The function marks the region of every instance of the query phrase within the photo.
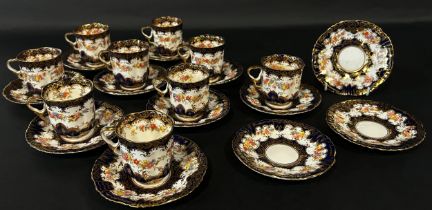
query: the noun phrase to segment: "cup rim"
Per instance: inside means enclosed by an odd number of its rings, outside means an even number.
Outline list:
[[[222,36],[210,34],[202,34],[200,35],[199,35],[191,37],[189,41],[189,45],[194,48],[201,49],[211,49],[223,47],[225,44],[225,40]],[[216,40],[220,42],[221,42],[221,44],[213,47],[208,48],[198,47],[192,44],[195,42],[199,40],[200,39],[205,39]]]
[[[136,112],[132,112],[128,114],[123,116],[122,118],[118,120],[114,130],[115,134],[117,137],[125,140],[130,143],[141,145],[147,144],[160,141],[171,135],[172,135],[174,128],[174,122],[173,118],[166,114],[162,112],[155,110],[143,110],[145,111]],[[162,136],[156,139],[146,142],[139,142],[133,141],[120,134],[120,127],[123,122],[129,117],[131,117],[135,115],[139,115],[145,113],[151,113],[151,114],[159,116],[163,116],[168,122],[170,126],[170,128],[169,132]]]
[[[83,98],[87,97],[88,95],[92,94],[94,87],[92,80],[85,78],[81,78],[77,79],[65,80],[60,80],[50,83],[42,88],[41,96],[44,102],[61,103],[67,103],[80,100]],[[91,89],[89,92],[77,98],[70,99],[58,101],[56,100],[50,100],[45,97],[46,93],[50,87],[58,84],[65,83],[71,83],[74,81],[80,81],[78,82],[89,84]]]
[[[98,22],[91,22],[93,23],[89,23],[83,24],[79,26],[74,29],[73,33],[80,36],[93,36],[102,34],[108,31],[109,31],[109,26],[106,24],[105,24]],[[104,30],[98,33],[92,34],[84,34],[80,33],[84,28],[88,27],[92,27],[96,26],[96,27],[104,29]]]
[[[140,53],[148,51],[150,47],[148,43],[148,42],[138,39],[127,39],[125,40],[120,40],[112,42],[110,46],[109,46],[107,50],[112,53],[117,54],[126,55],[130,55],[138,53]],[[121,52],[113,51],[121,46],[116,46],[118,45],[126,45],[132,43],[136,43],[136,46],[141,47],[142,47],[139,51],[129,52]],[[142,49],[143,48],[145,49]]]
[[[23,50],[18,53],[16,57],[17,60],[23,63],[38,63],[45,62],[49,61],[54,60],[61,56],[62,52],[62,50],[58,48],[52,47],[40,47],[36,48],[32,48]],[[47,50],[51,51],[55,53],[55,56],[51,58],[46,60],[36,61],[26,61],[25,58],[26,56],[24,55],[28,52],[33,51],[37,51],[40,50]]]
[[[206,67],[202,65],[195,64],[189,63],[182,63],[173,66],[169,68],[168,73],[166,76],[167,79],[172,82],[183,84],[195,84],[200,83],[210,78],[210,70]],[[173,79],[169,77],[176,72],[185,70],[187,69],[198,70],[203,72],[205,73],[205,77],[203,79],[193,82],[181,82],[173,80]]]
[[[181,18],[173,16],[159,16],[161,17],[157,17],[152,20],[151,25],[157,28],[172,28],[181,26],[183,24],[183,20]],[[167,20],[172,22],[176,22],[178,24],[174,26],[167,26],[165,27],[156,25],[158,20],[159,21],[161,20]]]
[[[300,70],[304,68],[305,64],[303,60],[299,57],[287,54],[274,54],[270,55],[264,56],[261,58],[261,65],[266,68],[277,71],[287,71],[285,72]],[[266,63],[267,62],[271,59],[281,59],[281,58],[291,63],[296,63],[298,66],[298,68],[292,69],[274,69],[267,66]]]

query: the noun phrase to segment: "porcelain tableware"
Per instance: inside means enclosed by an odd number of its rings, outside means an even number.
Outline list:
[[[164,184],[170,179],[171,173],[172,148],[173,144],[172,135],[174,122],[170,117],[160,112],[151,110],[141,112],[133,113],[127,115],[120,120],[115,127],[106,127],[102,129],[101,136],[115,153],[121,157],[121,161],[130,169],[130,177],[132,182],[137,186],[141,188],[148,189],[159,187]],[[114,136],[118,138],[115,143],[111,140],[113,136],[107,136],[105,131],[114,131]]]
[[[51,124],[56,134],[63,140],[70,143],[75,143],[87,140],[93,135],[96,130],[95,127],[95,103],[93,97],[93,84],[90,80],[81,78],[76,78],[69,80],[62,80],[52,83],[51,83],[44,87],[41,96],[44,102],[43,109],[34,108],[30,103],[27,103],[27,107],[48,124]]]
[[[312,65],[316,78],[323,84],[325,89],[341,95],[367,95],[373,91],[389,77],[393,66],[393,60],[394,54],[393,45],[389,37],[385,34],[381,28],[371,22],[360,20],[346,20],[337,23],[326,30],[317,40],[312,51]]]
[[[106,50],[111,44],[109,26],[101,23],[88,23],[78,27],[72,32],[65,33],[64,37],[66,41],[70,44],[73,49],[79,52],[80,59],[87,63],[91,65],[99,65],[100,63],[98,55],[102,50]],[[74,42],[70,37],[74,37]]]
[[[153,19],[150,26],[145,26],[141,28],[141,32],[154,47],[153,53],[156,55],[165,56],[165,57],[170,56],[177,56],[177,51],[179,47],[183,42],[183,38],[182,31],[183,22],[180,18],[176,17],[168,16],[163,16]],[[150,30],[149,35],[145,32]]]
[[[63,76],[64,70],[61,54],[63,52],[59,49],[50,47],[42,47],[40,48],[30,49],[22,51],[14,58],[7,60],[7,65],[8,69],[18,76],[19,79],[22,80],[23,85],[27,87],[28,91],[34,93],[39,94],[44,86],[52,82],[59,80]],[[13,63],[15,63],[20,67],[17,69],[12,67]]]
[[[197,121],[202,117],[208,107],[209,99],[209,72],[207,68],[201,65],[185,63],[174,66],[170,68],[165,79],[161,79],[167,83],[164,90],[160,90],[160,85],[155,83],[162,81],[155,81],[154,86],[158,93],[162,96],[168,93],[171,106],[174,107],[174,117],[182,121]]]
[[[225,39],[220,36],[206,34],[197,36],[191,38],[188,45],[180,47],[178,52],[181,57],[185,62],[189,57],[191,63],[194,64],[202,65],[208,68],[211,72],[210,83],[214,83],[221,79],[223,73],[224,53]]]
[[[261,60],[261,65],[252,66],[247,69],[248,76],[251,78],[256,89],[262,96],[266,105],[274,109],[287,109],[293,105],[293,101],[297,96],[300,89],[302,73],[304,67],[304,63],[300,58],[284,54],[272,54],[274,55],[264,56]],[[252,72],[256,70],[259,72],[258,76],[254,76]]]

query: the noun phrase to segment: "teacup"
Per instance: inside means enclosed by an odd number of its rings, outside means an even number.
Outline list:
[[[208,68],[211,72],[210,83],[220,80],[223,72],[224,53],[224,49],[225,41],[223,37],[219,36],[205,34],[193,37],[190,40],[188,46],[184,46],[180,47],[178,52],[181,57],[185,61],[190,57],[192,64],[202,65]]]
[[[79,52],[84,61],[91,63],[100,63],[98,55],[102,50],[106,50],[111,44],[110,37],[110,33],[109,26],[101,23],[88,23],[90,24],[85,24],[78,27],[72,32],[65,33],[64,38],[75,50]],[[69,37],[71,36],[75,37],[75,41],[72,41]]]
[[[304,67],[304,63],[300,58],[284,54],[274,54],[261,58],[261,66],[252,66],[248,68],[247,73],[252,80],[254,85],[260,94],[265,99],[265,104],[274,109],[284,109],[289,108],[292,104],[292,100],[296,98],[299,90],[300,89],[302,73]],[[259,72],[257,78],[252,75],[252,70],[258,70]]]
[[[146,37],[149,42],[155,46],[155,53],[160,55],[167,56],[173,56],[177,55],[178,48],[183,42],[182,30],[183,22],[180,18],[169,16],[164,16],[153,19],[150,26],[145,26],[141,28],[141,33]],[[145,31],[150,29],[150,33],[147,35]]]
[[[148,110],[142,112],[132,113],[125,116],[113,127],[104,127],[101,131],[101,135],[104,140],[115,153],[121,157],[121,160],[125,165],[133,183],[141,188],[148,189],[158,187],[164,184],[170,178],[171,172],[171,162],[173,153],[172,148],[173,145],[172,134],[174,122],[170,117],[160,112],[152,110]],[[115,143],[111,140],[117,136],[117,140]],[[107,136],[107,133],[114,133],[114,135]]]
[[[30,92],[36,93],[40,93],[43,87],[48,84],[55,81],[61,79],[64,73],[64,68],[61,55],[62,51],[60,49],[48,47],[41,47],[43,48],[30,49],[22,51],[15,58],[7,60],[7,65],[8,69],[17,75],[23,82],[28,88]],[[19,67],[19,71],[13,67],[12,68],[12,63],[17,63]]]
[[[145,86],[148,78],[149,72],[149,47],[148,43],[141,40],[133,39],[128,40],[116,41],[107,49],[100,52],[99,57],[102,62],[106,64],[108,69],[112,71],[117,82],[122,89],[128,90],[132,90],[139,89]]]
[[[173,108],[174,115],[178,120],[190,122],[199,120],[202,117],[208,106],[209,98],[209,70],[204,66],[186,63],[184,64],[179,64],[170,68],[166,78],[161,80],[166,82],[166,86],[164,90],[161,90],[159,84],[152,84],[161,96],[165,95],[169,91],[169,101]],[[159,79],[154,81],[160,81]]]
[[[80,77],[67,80],[62,80],[55,82],[49,84],[43,88],[41,96],[44,102],[42,109],[37,109],[27,102],[27,107],[43,120],[47,123],[51,124],[56,134],[63,140],[70,143],[77,143],[87,140],[93,135],[96,130],[95,126],[95,103],[93,97],[93,81]]]

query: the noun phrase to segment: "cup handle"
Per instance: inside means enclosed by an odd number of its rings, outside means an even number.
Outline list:
[[[169,90],[169,86],[168,82],[164,79],[154,79],[152,82],[153,86],[160,96],[163,96],[167,94]],[[166,84],[166,86],[164,90],[161,90],[158,86],[162,83],[165,82]]]
[[[114,143],[111,139],[115,135],[110,136],[106,136],[106,132],[113,132],[115,129],[115,127],[111,126],[105,126],[107,127],[103,127],[100,132],[100,135],[104,141],[105,141],[111,150],[118,155],[120,155],[120,152],[118,148],[119,144],[119,142],[118,141]]]
[[[105,64],[108,70],[111,70],[112,68],[110,61],[105,59],[105,55],[110,51],[104,50],[103,50],[99,52],[98,57],[101,62]]]
[[[28,99],[26,103],[26,106],[33,112],[42,120],[46,123],[48,123],[47,117],[44,116],[46,112],[46,107],[44,104],[42,109],[38,109],[34,107],[29,103],[31,103],[33,98],[32,97]]]
[[[76,50],[77,50],[76,43],[76,41],[71,41],[69,38],[69,36],[71,36],[75,34],[72,32],[68,32],[66,33],[65,33],[64,37],[66,41],[67,42]]]
[[[11,63],[18,62],[18,59],[15,58],[7,60],[7,68],[12,72],[18,76],[18,78],[22,79],[24,76],[24,74],[18,70],[12,67]]]
[[[152,30],[151,26],[145,26],[141,28],[141,32],[143,35],[147,40],[150,44],[154,44],[155,43],[151,41],[151,40],[153,36],[152,32],[151,34],[151,28]],[[149,35],[144,31],[149,30],[150,30],[150,35]]]
[[[247,73],[248,75],[251,79],[255,88],[261,88],[261,86],[257,84],[261,79],[262,78],[262,74],[263,68],[261,66],[255,65],[254,66],[250,66],[247,70]],[[255,70],[259,70],[259,73],[257,77],[254,77],[251,73],[251,71]]]
[[[180,46],[177,51],[178,54],[185,64],[186,63],[187,63],[188,58],[189,60],[190,54],[190,48],[187,46]]]

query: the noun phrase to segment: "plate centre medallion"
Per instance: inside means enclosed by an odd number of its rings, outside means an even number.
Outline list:
[[[346,46],[339,52],[338,59],[338,63],[342,69],[344,71],[350,73],[358,71],[362,69],[366,62],[366,54],[364,50],[359,47],[355,46]]]
[[[355,128],[358,132],[364,136],[371,138],[377,139],[386,137],[389,133],[388,129],[383,125],[379,123],[372,121],[358,121],[360,122],[356,123]]]
[[[288,145],[284,144],[275,144],[267,147],[265,153],[268,159],[278,164],[284,165],[289,164],[294,162],[299,158],[299,154],[297,150],[294,148]]]

